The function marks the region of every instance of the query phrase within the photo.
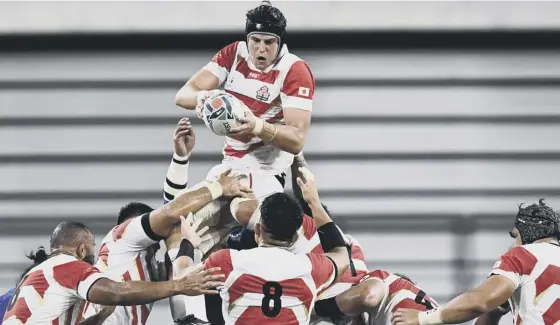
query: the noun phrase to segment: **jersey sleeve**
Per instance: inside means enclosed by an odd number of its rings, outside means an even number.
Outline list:
[[[311,264],[311,275],[313,279],[318,292],[329,286],[336,280],[337,272],[336,267],[333,261],[329,258],[324,255],[320,254],[315,254],[311,253],[307,255],[310,260]]]
[[[297,61],[292,65],[285,78],[281,92],[281,99],[283,108],[291,107],[310,111],[312,110],[313,98],[315,90],[315,81],[309,66],[303,61]]]
[[[512,281],[516,289],[523,285],[528,277],[531,273],[537,261],[535,257],[528,251],[520,246],[518,246],[511,249],[505,254],[501,256],[500,260],[495,263],[491,272],[490,275],[501,275],[506,277]]]
[[[187,188],[188,182],[188,177],[189,157],[182,157],[175,154],[174,155],[171,162],[168,168],[164,185],[163,198],[164,200],[164,205],[173,200],[178,193]]]
[[[222,84],[226,79],[233,65],[237,51],[237,49],[239,42],[235,42],[223,48],[217,53],[216,53],[212,59],[204,68],[212,73],[219,79],[219,83]]]
[[[58,284],[68,289],[74,290],[74,293],[83,299],[87,300],[87,295],[90,289],[96,281],[102,278],[108,278],[96,268],[89,264],[83,261],[77,260],[57,265],[53,267],[53,277]]]
[[[230,273],[233,269],[233,265],[231,257],[232,251],[231,249],[223,249],[218,251],[211,254],[206,260],[204,264],[204,268],[207,269],[217,267],[221,267],[220,273],[224,274],[226,279]]]
[[[142,251],[148,247],[158,242],[163,239],[152,231],[150,224],[149,217],[150,213],[145,213],[147,214],[130,219],[118,226],[114,228],[112,232],[113,240],[119,244],[114,246],[116,251],[112,249],[111,253],[136,252]]]

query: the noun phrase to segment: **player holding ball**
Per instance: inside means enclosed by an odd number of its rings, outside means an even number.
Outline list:
[[[220,173],[229,168],[242,173],[248,174],[256,199],[240,198],[231,204],[231,212],[242,225],[253,225],[258,218],[257,202],[274,193],[283,192],[286,171],[291,165],[295,155],[301,152],[305,142],[310,123],[313,97],[315,89],[314,78],[307,63],[289,51],[285,41],[287,21],[281,11],[266,1],[246,13],[246,40],[230,44],[223,48],[179,90],[176,96],[176,105],[191,110],[196,109],[198,116],[209,118],[211,114],[205,114],[202,109],[219,110],[224,102],[229,102],[228,98],[220,98],[220,93],[227,93],[235,98],[233,105],[242,105],[243,116],[236,116],[233,125],[228,125],[219,132],[211,127],[216,134],[226,134],[223,152],[224,158],[221,164],[213,168],[207,175],[207,181],[213,181]]]

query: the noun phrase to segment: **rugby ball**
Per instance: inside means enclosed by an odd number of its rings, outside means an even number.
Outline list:
[[[205,124],[211,131],[217,135],[224,136],[228,134],[232,128],[239,126],[236,117],[243,117],[245,109],[243,103],[233,96],[227,93],[218,93],[209,97],[204,103],[202,113]]]

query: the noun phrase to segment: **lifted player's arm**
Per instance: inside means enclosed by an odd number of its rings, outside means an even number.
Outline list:
[[[233,64],[236,55],[238,42],[234,42],[220,50],[212,59],[209,63],[193,75],[181,89],[177,93],[175,99],[175,104],[188,110],[196,109],[200,118],[200,110],[205,99],[225,81]]]
[[[204,91],[210,91],[218,88],[220,83],[218,78],[211,72],[204,68],[195,73],[177,93],[175,99],[176,105],[187,109],[192,110],[202,103]]]

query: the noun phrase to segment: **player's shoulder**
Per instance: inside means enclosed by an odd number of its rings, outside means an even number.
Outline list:
[[[502,258],[510,259],[518,261],[524,263],[533,262],[537,260],[537,256],[542,247],[538,244],[530,244],[526,245],[516,246],[509,249],[506,253],[502,255]]]
[[[239,51],[244,49],[248,54],[248,51],[246,43],[247,42],[242,41],[237,41],[230,43],[220,49],[220,52],[228,54],[234,54]]]
[[[277,69],[283,71],[288,75],[312,75],[310,66],[307,62],[293,53],[287,52],[282,57],[278,63]]]

